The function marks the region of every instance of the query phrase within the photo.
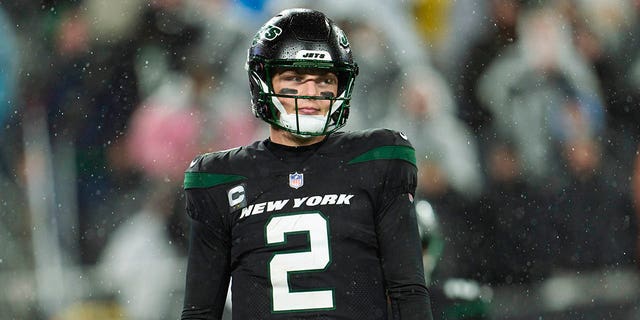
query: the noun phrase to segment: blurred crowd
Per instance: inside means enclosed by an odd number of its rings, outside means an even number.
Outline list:
[[[467,279],[493,288],[536,284],[557,275],[638,268],[640,260],[640,40],[640,0],[498,0],[476,1],[419,0],[326,0],[43,0],[39,1],[0,1],[0,241],[0,276],[9,288],[0,294],[0,318],[59,319],[175,319],[180,302],[188,226],[181,191],[183,171],[195,154],[229,148],[267,137],[266,126],[252,115],[245,64],[247,49],[256,29],[269,17],[287,6],[320,9],[342,26],[350,40],[359,69],[347,130],[384,126],[406,132],[417,151],[419,171],[417,198],[428,201],[436,217],[442,245],[430,278],[434,289],[448,279]],[[640,317],[639,300],[628,319]],[[71,283],[88,283],[88,287],[74,287]],[[102,301],[99,307],[87,301]]]

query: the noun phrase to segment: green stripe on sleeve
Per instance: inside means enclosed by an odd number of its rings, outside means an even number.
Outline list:
[[[238,181],[246,179],[246,177],[238,175],[231,175],[219,174],[196,172],[186,172],[184,179],[184,189],[197,188],[207,188],[226,183]]]
[[[416,166],[416,162],[415,151],[412,147],[406,146],[383,146],[368,151],[349,161],[349,164],[359,163],[364,162],[376,160],[403,160],[408,162],[415,166]]]

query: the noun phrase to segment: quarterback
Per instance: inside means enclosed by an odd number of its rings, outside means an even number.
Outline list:
[[[416,184],[416,162],[414,149],[403,133],[382,129],[351,132],[339,131],[348,119],[350,99],[358,69],[353,59],[348,40],[343,31],[321,12],[307,9],[290,9],[277,14],[258,31],[249,49],[247,66],[254,114],[271,125],[269,137],[246,146],[197,156],[186,171],[184,183],[187,211],[191,219],[190,244],[184,305],[182,319],[221,319],[230,280],[232,284],[233,319],[432,319],[429,297],[424,277],[420,240],[413,201]]]

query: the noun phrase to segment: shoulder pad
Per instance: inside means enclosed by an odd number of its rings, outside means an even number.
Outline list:
[[[248,179],[244,176],[236,174],[231,171],[229,160],[237,157],[238,152],[242,150],[241,147],[232,149],[199,155],[191,162],[189,167],[185,172],[184,183],[183,185],[184,189],[201,188],[209,188],[218,185]]]
[[[372,131],[372,135],[374,135],[376,140],[381,142],[381,144],[388,145],[399,145],[412,146],[406,134],[400,131],[389,129],[377,129]]]
[[[198,172],[209,171],[216,167],[219,171],[219,166],[230,159],[235,158],[238,153],[244,148],[241,147],[235,148],[219,151],[202,154],[195,157],[191,162],[186,172]]]
[[[354,133],[352,137],[356,139],[358,138],[365,139],[367,146],[363,152],[348,162],[351,164],[365,162],[375,160],[402,160],[408,162],[414,166],[416,166],[415,150],[404,133],[398,131],[387,129],[373,129]]]

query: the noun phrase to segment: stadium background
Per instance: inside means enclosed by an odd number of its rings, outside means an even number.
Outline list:
[[[195,154],[237,146],[266,136],[264,125],[251,115],[244,59],[253,34],[262,22],[284,7],[303,6],[323,10],[346,29],[360,67],[348,129],[382,126],[406,131],[416,148],[421,172],[417,199],[428,201],[431,215],[426,256],[437,319],[640,319],[640,298],[638,217],[640,196],[640,0],[499,0],[473,1],[421,0],[339,0],[317,1],[237,0],[53,0],[1,1],[0,6],[0,311],[0,319],[177,319],[181,306],[184,271],[186,219],[180,191],[182,172]]]

